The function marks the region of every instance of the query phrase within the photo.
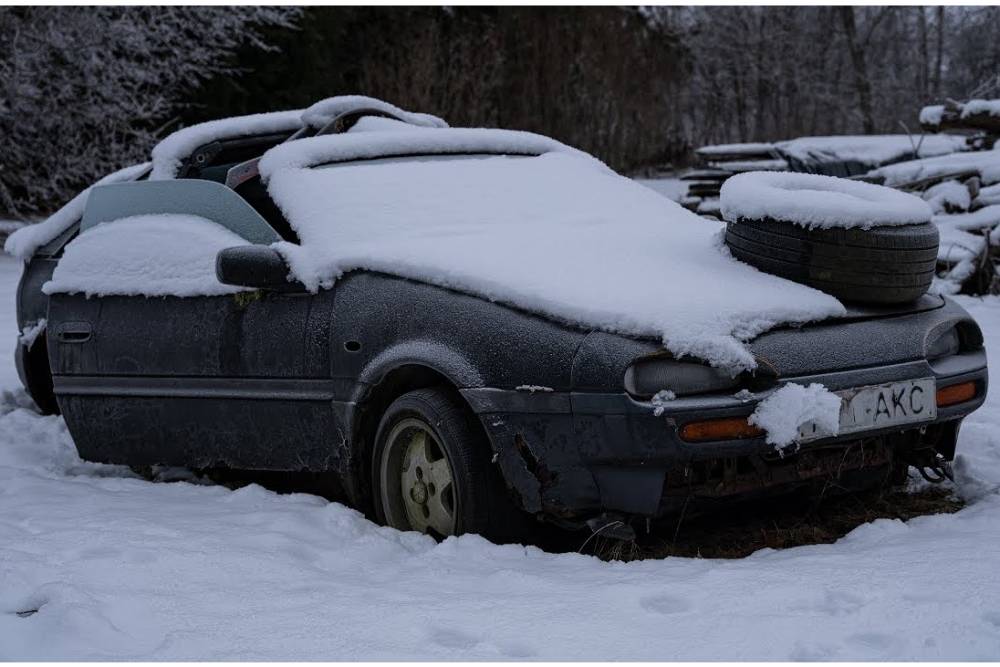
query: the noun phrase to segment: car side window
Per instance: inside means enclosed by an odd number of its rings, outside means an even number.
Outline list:
[[[208,219],[228,229],[252,244],[269,244],[283,239],[276,230],[242,197],[223,185],[209,181],[193,179],[183,179],[107,185],[95,187],[89,197],[80,230],[85,231],[105,222],[142,215],[164,213],[197,216]]]

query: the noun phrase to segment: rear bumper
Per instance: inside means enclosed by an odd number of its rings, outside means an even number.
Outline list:
[[[931,364],[925,360],[817,375],[783,378],[781,382],[818,383],[835,390],[934,376],[938,388],[970,381],[976,383],[976,396],[967,402],[940,408],[935,421],[904,427],[893,427],[810,442],[793,455],[782,457],[762,437],[691,444],[680,439],[679,430],[689,421],[748,416],[774,389],[741,400],[732,395],[689,397],[668,402],[660,417],[654,415],[652,405],[624,394],[557,392],[534,393],[493,389],[467,389],[462,392],[486,429],[509,487],[525,510],[570,518],[598,511],[612,511],[656,517],[672,510],[672,496],[706,494],[710,488],[725,496],[775,491],[832,472],[886,466],[906,448],[933,446],[950,459],[961,420],[984,402],[988,379],[985,352],[980,349]]]

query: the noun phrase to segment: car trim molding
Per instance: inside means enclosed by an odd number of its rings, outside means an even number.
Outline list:
[[[311,378],[232,378],[210,377],[178,377],[53,375],[53,383],[55,394],[63,396],[103,396],[189,398],[220,398],[266,400],[317,401],[332,401],[340,395],[342,383],[336,380]]]

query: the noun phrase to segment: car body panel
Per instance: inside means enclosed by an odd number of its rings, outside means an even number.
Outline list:
[[[56,396],[82,456],[93,460],[206,467],[219,465],[266,469],[336,469],[338,450],[328,444],[339,427],[330,403],[338,394],[331,381],[328,340],[333,296],[325,293],[314,298],[272,293],[255,298],[238,295],[190,298],[85,297],[78,295],[53,295],[49,303],[50,331],[54,332],[49,348]],[[87,323],[94,333],[83,342],[62,339],[62,327]]]

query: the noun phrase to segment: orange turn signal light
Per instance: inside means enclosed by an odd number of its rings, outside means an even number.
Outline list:
[[[938,407],[945,407],[965,402],[974,398],[977,393],[976,383],[973,381],[969,381],[940,388],[936,391],[936,401]]]
[[[734,417],[692,422],[685,424],[680,430],[680,435],[683,440],[690,442],[698,442],[737,439],[760,437],[766,434],[764,430],[756,426],[749,424],[745,417]]]

